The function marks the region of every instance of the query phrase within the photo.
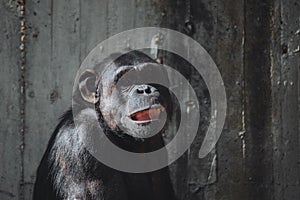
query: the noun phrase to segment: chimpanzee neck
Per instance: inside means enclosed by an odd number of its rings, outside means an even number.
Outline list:
[[[116,133],[109,131],[105,133],[110,140],[112,142],[119,147],[125,150],[138,153],[145,153],[154,151],[163,147],[164,143],[161,137],[160,133],[157,134],[149,138],[142,138],[144,139],[139,138],[135,138],[127,134],[123,133],[116,134]]]

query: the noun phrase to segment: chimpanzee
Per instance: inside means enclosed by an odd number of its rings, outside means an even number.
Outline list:
[[[97,116],[97,122],[102,128],[107,138],[119,147],[128,151],[141,153],[154,151],[164,146],[162,134],[165,130],[166,124],[159,133],[147,138],[148,124],[160,120],[161,114],[166,113],[168,123],[172,114],[172,99],[168,89],[157,84],[137,82],[126,85],[117,86],[118,80],[129,71],[140,71],[147,70],[147,64],[160,65],[156,61],[140,51],[131,51],[124,54],[115,54],[106,59],[92,69],[85,70],[80,77],[78,87],[74,93],[74,103],[82,107],[78,122],[83,124],[85,128],[77,129],[74,122],[74,113],[71,109],[64,114],[51,137],[44,155],[38,169],[34,190],[34,200],[80,199],[121,200],[173,200],[175,196],[167,167],[152,172],[142,173],[131,173],[119,171],[103,164],[94,157],[85,147],[80,138],[85,136],[94,124],[91,120],[88,110],[93,108]],[[96,71],[102,66],[106,66],[102,72]],[[118,93],[111,93],[115,89]]]

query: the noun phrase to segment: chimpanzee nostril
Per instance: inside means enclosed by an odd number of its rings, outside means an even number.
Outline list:
[[[148,85],[146,89],[145,88],[145,93],[148,94],[152,93],[151,92],[151,89]]]
[[[144,90],[137,88],[137,90],[136,90],[138,94],[143,94],[144,92]]]
[[[139,85],[136,90],[137,93],[140,94],[151,94],[152,92],[151,87],[147,85]]]

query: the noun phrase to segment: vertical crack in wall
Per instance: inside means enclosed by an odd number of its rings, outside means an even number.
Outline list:
[[[242,86],[242,100],[241,98],[242,107],[241,116],[242,114],[241,123],[242,124],[241,131],[239,132],[239,136],[241,140],[242,144],[242,153],[243,159],[245,159],[246,155],[246,145],[245,136],[246,132],[245,115],[246,98],[245,89],[246,91],[245,84],[245,75],[246,77],[245,70],[245,21],[246,5],[244,2],[244,12],[243,10],[244,16],[243,28],[242,43],[242,69],[241,73],[242,77],[241,76],[242,82],[241,80]],[[242,161],[244,162],[244,160]]]
[[[25,46],[26,36],[25,29],[26,31],[25,20],[25,0],[20,0],[19,2],[18,0],[19,6],[20,27],[20,37],[21,42],[20,49],[20,57],[21,61],[20,66],[21,67],[20,72],[20,124],[20,131],[21,143],[20,147],[21,165],[21,175],[19,189],[19,199],[24,199],[24,163],[25,135],[25,100],[26,102],[25,90],[26,86],[25,81],[25,76],[26,70],[25,66],[26,62],[26,57]]]

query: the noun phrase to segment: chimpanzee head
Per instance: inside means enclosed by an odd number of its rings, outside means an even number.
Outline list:
[[[159,84],[152,83],[151,77],[155,76],[155,78],[168,83],[168,78],[166,73],[161,65],[142,52],[136,51],[132,51],[128,53],[113,56],[114,60],[109,59],[97,66],[92,70],[86,70],[81,76],[79,80],[79,88],[82,99],[90,104],[94,104],[100,121],[105,128],[119,134],[125,133],[135,138],[140,138],[149,137],[156,133],[160,132],[166,127],[167,121],[171,115],[171,107],[172,103],[170,94],[167,88]],[[99,73],[99,68],[105,65],[103,71]]]

